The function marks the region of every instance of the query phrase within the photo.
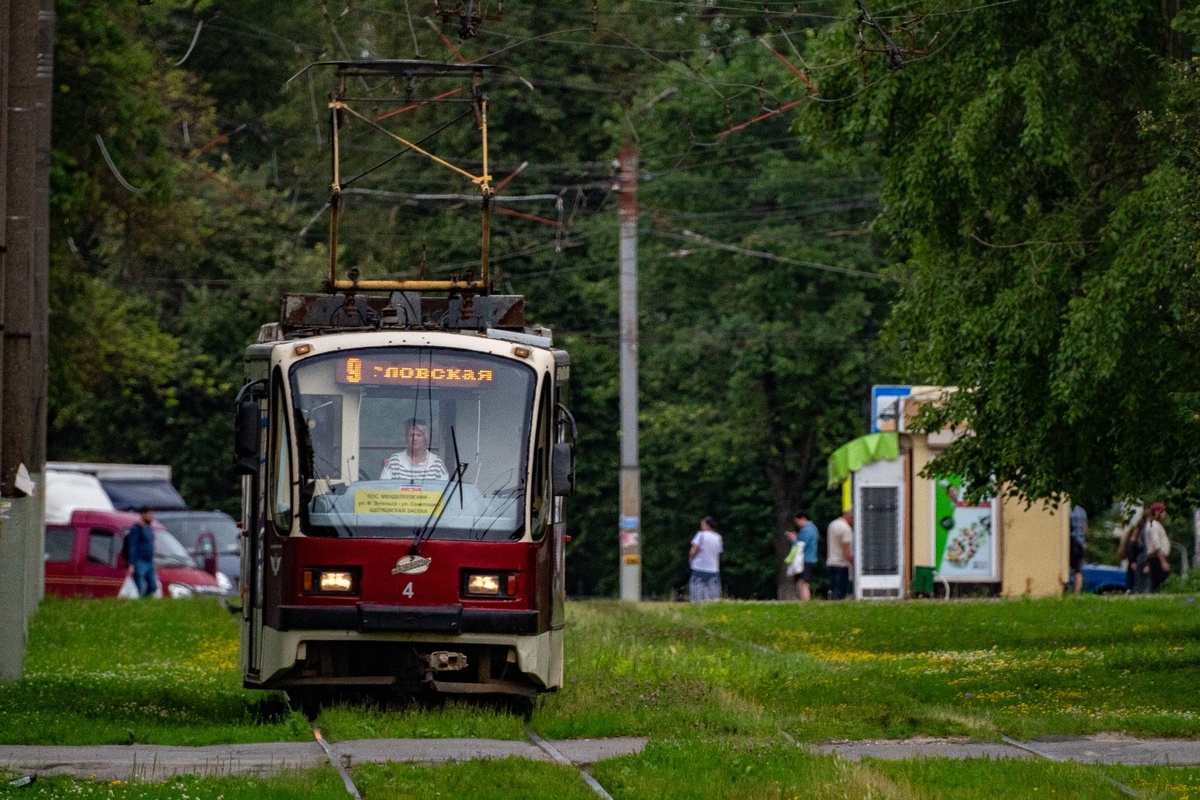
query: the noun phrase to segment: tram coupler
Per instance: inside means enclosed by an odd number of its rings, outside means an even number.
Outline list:
[[[431,670],[439,672],[444,671],[459,671],[467,668],[468,664],[468,660],[466,654],[447,651],[435,651],[426,656],[427,662]]]

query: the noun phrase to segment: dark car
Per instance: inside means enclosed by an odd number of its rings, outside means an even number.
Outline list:
[[[1118,566],[1106,565],[1084,564],[1081,570],[1083,577],[1083,592],[1100,594],[1121,593],[1126,592],[1126,570]]]
[[[204,534],[211,534],[216,544],[216,569],[229,580],[236,595],[240,580],[241,531],[234,519],[224,512],[218,511],[184,510],[158,511],[155,516],[193,556],[201,565],[214,555],[206,549],[212,546],[206,544],[208,538]]]

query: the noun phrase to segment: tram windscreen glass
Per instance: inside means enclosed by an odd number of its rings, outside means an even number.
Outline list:
[[[293,420],[299,450],[302,530],[309,535],[378,538],[413,538],[423,530],[432,538],[507,541],[522,535],[528,451],[536,373],[527,365],[493,355],[437,348],[407,346],[343,351],[302,361],[291,369]]]

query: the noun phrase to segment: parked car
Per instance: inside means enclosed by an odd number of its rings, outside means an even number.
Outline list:
[[[1083,592],[1100,594],[1121,593],[1126,592],[1126,571],[1123,567],[1108,565],[1084,564],[1081,570],[1083,577]]]
[[[46,525],[44,562],[47,595],[66,597],[116,597],[127,574],[127,565],[121,554],[123,539],[130,527],[140,519],[132,512],[75,510],[67,523],[56,522]],[[227,596],[233,592],[231,582],[214,569],[211,573],[199,568],[189,553],[163,526],[155,521],[155,563],[162,597],[179,598],[201,595]]]
[[[211,547],[207,547],[205,533],[210,533],[215,541],[217,570],[229,580],[236,591],[240,583],[241,530],[233,518],[224,512],[192,510],[180,511],[157,511],[156,517],[192,555],[201,564],[207,567],[207,560],[215,557]]]

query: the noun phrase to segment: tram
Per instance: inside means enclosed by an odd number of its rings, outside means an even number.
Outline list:
[[[564,400],[570,368],[568,353],[554,347],[550,331],[525,325],[523,297],[494,294],[485,267],[480,280],[360,281],[355,273],[338,280],[334,247],[324,293],[285,295],[279,322],[267,324],[245,354],[245,382],[236,400],[236,462],[243,477],[243,526],[241,661],[244,685],[310,696],[325,690],[381,688],[403,693],[532,695],[562,686],[565,583],[565,499],[574,484],[574,424]],[[336,64],[342,77],[420,68],[411,62]],[[486,126],[486,98],[476,92],[477,118]],[[335,150],[334,215],[336,226],[338,162]],[[475,68],[448,64],[443,72]],[[483,206],[488,201],[485,157]]]

